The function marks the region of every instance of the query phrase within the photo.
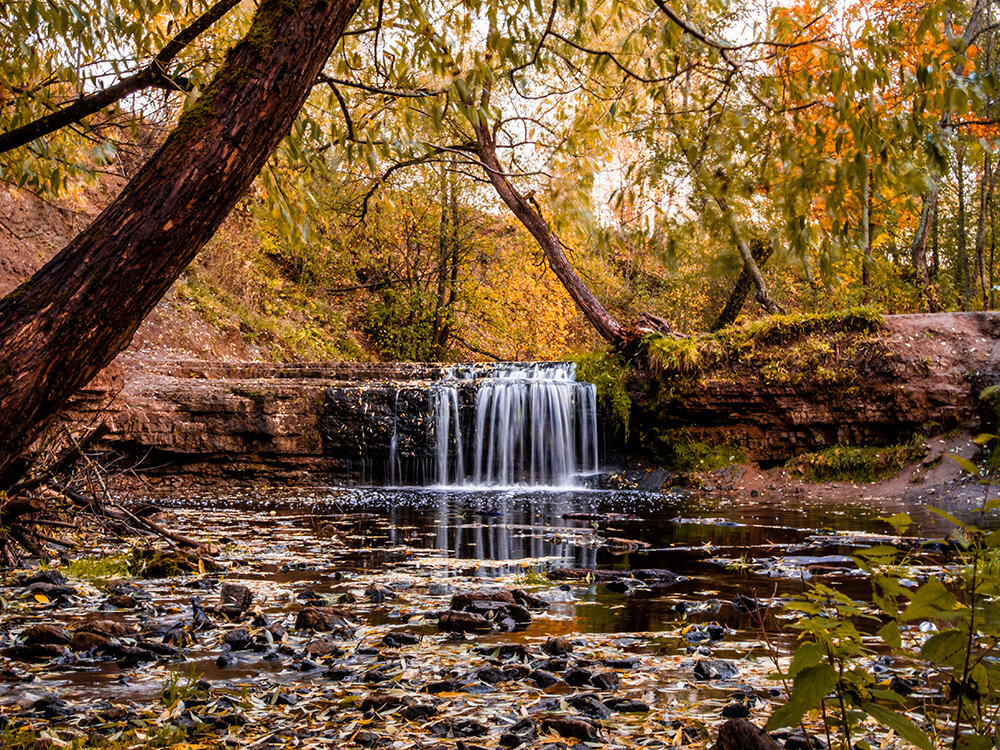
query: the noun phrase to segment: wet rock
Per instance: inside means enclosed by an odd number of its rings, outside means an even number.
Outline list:
[[[20,585],[27,587],[37,583],[44,583],[54,585],[65,585],[67,580],[64,574],[57,570],[50,569],[38,571],[24,578],[20,581]]]
[[[507,748],[514,748],[524,743],[533,741],[537,736],[538,725],[536,721],[530,717],[522,719],[510,727],[502,733],[499,742],[500,746]]]
[[[180,649],[175,645],[167,643],[160,643],[139,638],[136,642],[136,646],[157,655],[175,658],[180,654]]]
[[[386,739],[373,732],[364,730],[354,734],[353,739],[354,743],[362,747],[374,747],[387,741]]]
[[[392,631],[384,635],[382,639],[383,644],[391,648],[396,648],[407,645],[414,645],[420,642],[420,636],[415,634],[403,631]]]
[[[784,741],[784,746],[785,750],[823,750],[827,745],[819,738],[805,735],[799,730],[798,732],[789,734]]]
[[[217,578],[207,577],[201,577],[203,578],[191,579],[182,582],[180,585],[185,588],[189,588],[197,590],[213,590],[219,585],[219,581]]]
[[[48,719],[70,716],[76,713],[76,709],[69,705],[63,700],[55,696],[47,696],[37,700],[32,705],[32,711],[41,716]]]
[[[136,601],[149,601],[152,597],[144,588],[131,581],[114,580],[108,582],[103,589],[110,595],[115,596],[129,597]]]
[[[462,684],[457,680],[453,678],[449,678],[438,681],[432,682],[423,687],[423,691],[430,694],[435,694],[447,692],[457,692],[462,690]]]
[[[560,636],[554,636],[547,639],[542,648],[545,653],[554,656],[560,656],[568,654],[573,651],[573,645],[567,638]]]
[[[438,714],[439,710],[437,706],[427,703],[413,703],[403,707],[399,712],[402,717],[410,721],[414,721],[425,720]]]
[[[529,674],[527,679],[534,683],[538,688],[545,689],[560,682],[560,678],[550,672],[543,670],[536,669]]]
[[[353,675],[353,671],[352,670],[342,666],[336,666],[328,669],[323,672],[323,677],[335,681],[341,681],[347,679]]]
[[[621,683],[621,677],[615,672],[609,671],[594,674],[591,678],[590,683],[596,688],[600,690],[613,691],[618,689]]]
[[[684,634],[685,640],[691,643],[697,643],[705,641],[715,641],[723,639],[725,635],[725,630],[722,626],[715,624],[711,624],[704,627],[693,629]]]
[[[232,651],[242,650],[247,648],[251,642],[251,637],[247,629],[243,628],[237,628],[226,633],[223,638],[223,643],[229,646]]]
[[[37,644],[30,646],[16,646],[7,648],[2,651],[3,655],[13,660],[30,662],[43,661],[50,659],[65,657],[68,653],[65,647],[59,644]]]
[[[431,584],[428,588],[428,596],[444,596],[451,595],[455,591],[453,587],[447,584]]]
[[[649,705],[640,700],[623,698],[611,698],[604,701],[605,705],[617,712],[624,713],[642,713],[650,710]]]
[[[910,696],[920,684],[918,680],[910,678],[901,677],[897,675],[892,677],[889,686],[890,690],[900,695],[905,696]]]
[[[556,657],[550,659],[544,660],[537,663],[537,668],[543,670],[558,673],[565,671],[568,667],[569,663],[569,659],[562,657]]]
[[[561,715],[544,717],[542,724],[542,730],[548,732],[554,732],[566,738],[573,738],[588,742],[596,741],[600,737],[598,729],[595,725],[584,719]]]
[[[733,702],[723,707],[721,711],[722,718],[733,719],[743,719],[749,717],[751,712],[745,704],[738,702]]]
[[[116,649],[115,654],[115,659],[120,666],[128,668],[137,666],[141,664],[156,661],[156,655],[148,651],[137,646],[123,645]]]
[[[476,678],[485,683],[491,685],[496,685],[509,679],[506,673],[502,670],[494,666],[486,666],[478,669],[475,673]]]
[[[638,667],[639,661],[637,657],[624,657],[620,658],[612,658],[604,659],[602,662],[605,666],[614,669],[632,670]]]
[[[482,646],[475,649],[476,653],[494,658],[503,660],[508,659],[517,659],[522,660],[527,658],[528,652],[524,645],[517,643],[506,643],[508,644],[490,645]]]
[[[587,670],[578,668],[567,670],[563,676],[563,680],[570,686],[579,687],[588,684],[593,676],[591,672]]]
[[[364,683],[375,684],[392,680],[393,676],[387,667],[377,667],[366,672],[363,678]]]
[[[107,605],[121,609],[133,609],[139,606],[140,602],[134,597],[130,595],[117,594],[108,597],[106,601]]]
[[[756,596],[752,597],[740,594],[733,599],[732,604],[735,610],[742,614],[752,614],[766,611],[769,605],[765,602],[761,602]]]
[[[474,719],[466,718],[460,718],[458,719],[451,719],[443,721],[434,727],[435,731],[441,736],[450,737],[480,737],[489,734],[489,728],[484,724]]]
[[[216,658],[216,665],[221,668],[225,668],[237,663],[238,659],[234,653],[230,652],[225,652]]]
[[[738,718],[730,719],[720,728],[715,748],[719,750],[780,750],[780,745],[763,730],[744,719]]]
[[[397,594],[388,587],[378,583],[371,583],[365,590],[366,597],[373,603],[381,603],[385,601],[397,598]]]
[[[306,645],[304,651],[311,657],[316,658],[330,655],[337,657],[341,656],[345,653],[343,649],[328,638],[319,638],[311,641]]]
[[[39,624],[28,627],[21,632],[19,639],[24,646],[30,647],[43,644],[58,644],[63,645],[68,644],[70,640],[70,636],[66,629],[58,625],[44,624]]]
[[[605,719],[610,717],[611,713],[607,705],[603,702],[595,695],[591,693],[583,693],[566,698],[566,703],[587,716],[598,719]]]
[[[400,695],[384,694],[374,694],[363,699],[359,707],[363,713],[375,712],[376,713],[382,713],[393,710],[402,705],[412,702],[412,698],[408,698]]]
[[[246,585],[230,582],[224,582],[220,590],[220,604],[217,610],[229,619],[236,619],[244,614],[252,604],[253,598],[252,591]]]
[[[487,631],[493,629],[491,624],[483,615],[473,613],[448,610],[440,615],[438,624],[439,630],[459,633]]]
[[[522,663],[515,663],[505,666],[502,670],[506,680],[518,680],[526,678],[530,674],[532,673],[533,669],[527,665]]]
[[[532,594],[521,589],[510,589],[516,603],[524,607],[532,609],[545,609],[549,607],[549,602],[543,598]]]
[[[463,611],[472,604],[476,602],[495,602],[509,604],[513,605],[517,603],[511,590],[497,587],[489,587],[471,591],[456,594],[452,597],[449,609]]]
[[[76,625],[74,633],[87,632],[108,638],[132,637],[138,634],[137,629],[133,626],[120,620],[108,618],[106,615],[105,618],[86,619]]]
[[[69,647],[74,651],[83,652],[94,650],[106,653],[115,650],[112,646],[112,641],[106,636],[86,630],[79,630],[74,633]]]
[[[715,659],[706,659],[698,661],[694,668],[694,677],[700,680],[726,680],[736,676],[738,672],[736,665],[730,661]]]
[[[43,595],[51,599],[63,596],[77,596],[78,590],[68,585],[55,584],[42,581],[37,581],[26,586],[25,593],[32,595]]]
[[[295,624],[296,630],[332,631],[343,633],[347,632],[352,633],[347,613],[343,610],[331,607],[318,607],[308,606],[301,609],[297,614]]]
[[[612,580],[605,584],[606,588],[613,593],[628,595],[636,588],[640,586],[642,582],[636,579],[621,579],[617,580]]]

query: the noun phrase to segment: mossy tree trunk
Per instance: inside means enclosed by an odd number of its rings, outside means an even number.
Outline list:
[[[0,483],[9,482],[19,471],[19,458],[47,420],[75,392],[126,347],[145,316],[213,234],[289,130],[312,85],[361,0],[262,0],[246,37],[232,49],[210,85],[181,120],[158,151],[118,197],[96,220],[28,281],[0,301]]]

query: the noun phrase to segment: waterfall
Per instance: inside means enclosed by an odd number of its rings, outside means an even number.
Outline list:
[[[487,369],[451,368],[443,379],[430,385],[429,408],[433,426],[437,484],[459,487],[468,483],[483,486],[573,486],[581,474],[596,473],[598,467],[596,389],[592,384],[576,382],[576,367],[573,363],[499,364]],[[467,466],[466,447],[471,455],[471,461]]]

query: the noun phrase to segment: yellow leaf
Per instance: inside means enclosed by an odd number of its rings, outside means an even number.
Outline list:
[[[48,603],[50,602],[49,598],[45,595],[40,593],[34,595],[35,601],[41,603]]]

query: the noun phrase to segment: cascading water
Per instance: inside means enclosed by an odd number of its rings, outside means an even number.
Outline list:
[[[540,486],[573,486],[582,474],[597,473],[597,438],[596,389],[592,384],[576,382],[576,367],[573,363],[500,364],[479,374],[466,368],[455,368],[430,388],[430,410],[434,431],[437,484],[451,486],[472,485],[501,486],[525,485]],[[475,393],[468,409],[463,408],[463,394]]]

